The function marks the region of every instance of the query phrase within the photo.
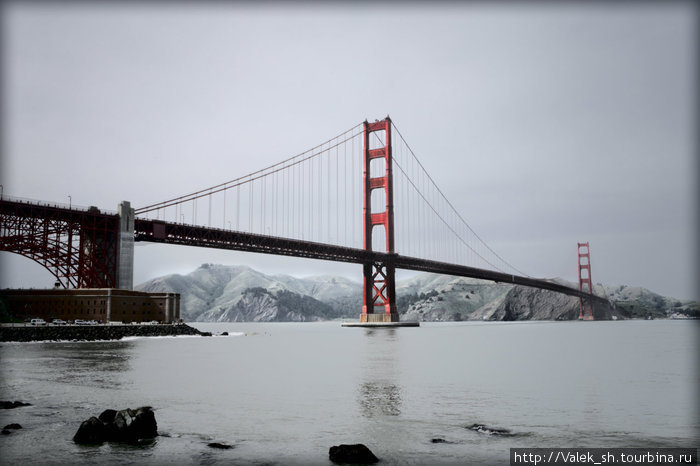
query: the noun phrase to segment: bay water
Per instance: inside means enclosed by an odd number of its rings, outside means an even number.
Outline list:
[[[700,321],[659,320],[600,322],[517,322],[424,323],[418,328],[378,329],[342,328],[339,322],[307,323],[191,323],[215,337],[130,338],[122,341],[6,343],[0,345],[0,400],[29,402],[31,406],[0,411],[0,426],[18,422],[24,428],[0,437],[0,464],[57,464],[330,465],[327,452],[332,445],[363,442],[387,465],[508,464],[510,448],[545,447],[672,447],[695,448],[700,446],[699,397]],[[110,443],[99,446],[80,446],[71,441],[81,422],[106,410],[146,405],[154,407],[159,435],[154,441],[138,446]],[[214,442],[230,445],[232,449],[214,449],[207,445]]]

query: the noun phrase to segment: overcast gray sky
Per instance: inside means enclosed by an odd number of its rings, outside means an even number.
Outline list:
[[[114,210],[121,199],[138,207],[231,179],[301,152],[366,119],[380,119],[389,114],[438,185],[482,238],[505,259],[531,276],[577,279],[576,242],[590,241],[594,282],[637,285],[678,298],[698,298],[697,239],[697,9],[692,2],[559,4],[555,2],[409,4],[395,3],[277,3],[97,2],[3,2],[2,75],[3,150],[0,180],[5,195],[68,203]],[[359,266],[161,245],[140,245],[136,247],[135,283],[168,273],[187,273],[202,263],[247,264],[269,273],[311,274],[335,273],[361,279]],[[54,279],[41,267],[17,255],[2,252],[0,286],[50,286]]]

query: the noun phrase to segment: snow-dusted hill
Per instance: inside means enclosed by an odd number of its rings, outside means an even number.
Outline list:
[[[252,321],[277,320],[315,320],[345,316],[343,309],[347,309],[347,316],[358,314],[361,300],[361,285],[345,278],[324,276],[301,279],[286,275],[269,276],[246,266],[229,266],[210,264],[204,264],[188,275],[169,275],[151,280],[135,287],[138,291],[159,292],[167,291],[181,294],[181,316],[188,321],[248,320]],[[291,300],[293,296],[310,298],[318,303],[306,302],[307,314],[297,315],[293,313],[272,311],[280,298]],[[266,290],[265,296],[250,291],[260,289]]]
[[[181,294],[181,316],[188,321],[306,321],[359,317],[362,304],[362,284],[342,277],[326,276],[298,278],[287,275],[267,275],[246,266],[232,266],[204,264],[188,275],[169,275],[151,280],[136,287],[140,291],[176,292]],[[436,321],[471,320],[557,320],[576,319],[579,314],[579,302],[577,298],[548,291],[474,279],[431,274],[420,274],[397,284],[397,305],[403,320]],[[640,287],[594,285],[594,292],[611,300],[613,306],[596,310],[596,319],[699,316],[698,303],[684,302],[659,295]],[[555,279],[561,283],[577,286],[560,279]]]

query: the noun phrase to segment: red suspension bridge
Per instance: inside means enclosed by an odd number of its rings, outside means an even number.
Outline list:
[[[399,322],[395,296],[395,272],[396,268],[491,280],[545,289],[580,297],[582,318],[593,319],[593,305],[608,303],[592,294],[588,243],[579,244],[579,289],[572,288],[549,280],[529,277],[497,254],[475,232],[436,185],[389,117],[380,121],[362,123],[309,150],[259,171],[201,190],[135,209],[127,202],[121,202],[118,213],[104,213],[93,207],[87,210],[4,197],[0,201],[0,250],[23,254],[47,267],[63,287],[106,288],[133,288],[133,241],[145,241],[244,251],[355,263],[363,265],[364,291],[362,322]]]

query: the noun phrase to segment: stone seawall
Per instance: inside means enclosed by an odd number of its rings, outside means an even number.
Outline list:
[[[133,336],[169,336],[192,335],[203,335],[199,330],[184,324],[163,324],[159,325],[111,325],[77,326],[73,325],[65,326],[0,326],[0,342],[58,341],[84,341],[107,340],[118,340],[124,337]]]

